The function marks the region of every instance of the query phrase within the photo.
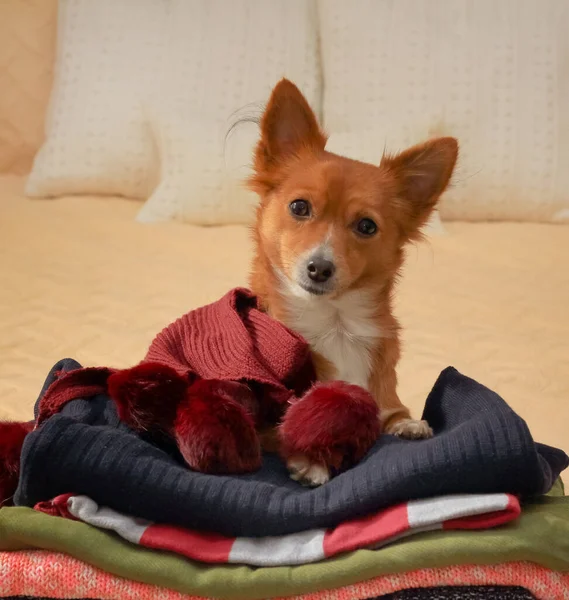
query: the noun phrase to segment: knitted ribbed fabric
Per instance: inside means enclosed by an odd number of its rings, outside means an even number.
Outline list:
[[[434,588],[429,588],[410,590],[405,590],[393,594],[378,596],[370,600],[535,600],[535,597],[528,591],[518,587],[492,586],[468,586],[470,587]],[[39,597],[35,596],[12,596],[4,598],[7,600],[53,600],[53,596],[48,597],[46,596]],[[77,600],[95,600],[94,596],[87,599],[83,597]]]
[[[268,395],[292,395],[286,384],[294,383],[292,390],[301,383],[306,385],[306,379],[299,383],[299,375],[308,373],[310,360],[309,347],[304,339],[258,309],[256,299],[246,289],[235,289],[216,302],[189,312],[162,331],[152,343],[144,360],[158,362],[172,367],[184,374],[190,371],[205,379],[218,379],[234,381],[253,381],[268,387]]]
[[[0,564],[4,568],[0,598],[96,598],[102,600],[203,600],[208,597],[217,598],[268,598],[267,583],[261,583],[256,575],[275,569],[258,569],[235,573],[235,567],[211,568],[196,576],[173,575],[168,569],[161,571],[156,568],[155,553],[146,552],[140,562],[123,560],[122,576],[110,574],[66,554],[42,551],[0,552]],[[527,600],[534,597],[540,600],[566,600],[569,594],[569,574],[553,571],[530,562],[514,562],[495,565],[465,565],[417,570],[369,578],[370,568],[359,583],[312,592],[315,583],[309,579],[304,566],[287,569],[291,583],[287,593],[275,584],[270,595],[273,600],[360,600],[374,598],[385,600],[450,600],[466,598],[470,600],[494,598],[498,600]],[[336,560],[320,565],[320,570],[338,570]],[[504,591],[504,596],[479,596],[482,591]],[[352,575],[344,574],[344,578],[360,579],[357,567]],[[224,588],[215,583],[221,579],[232,582]],[[479,595],[457,596],[457,592],[461,590]],[[122,567],[111,561],[111,570],[120,571]],[[142,564],[147,566],[136,575],[136,564]],[[526,595],[506,595],[524,592],[513,586],[523,586]],[[438,591],[439,596],[419,595]],[[178,571],[184,573],[183,564]]]
[[[383,434],[361,463],[321,487],[308,489],[290,480],[286,467],[276,455],[266,455],[259,471],[243,476],[213,476],[190,471],[173,449],[156,446],[131,431],[118,419],[114,403],[105,393],[68,402],[63,409],[26,437],[21,456],[21,473],[14,503],[30,506],[68,492],[86,495],[99,504],[133,516],[198,530],[215,531],[231,537],[281,535],[312,529],[333,527],[344,521],[366,515],[407,500],[447,494],[508,492],[516,494],[540,494],[549,490],[569,460],[564,452],[534,442],[526,424],[498,395],[452,368],[447,368],[441,374],[427,400],[424,415],[436,434],[431,440],[410,441]],[[57,372],[78,369],[76,361],[65,360],[55,366],[45,384],[46,389],[54,381]]]
[[[497,586],[453,586],[450,587],[419,588],[404,590],[391,594],[376,597],[369,600],[535,600],[535,596],[527,590],[521,587]]]
[[[256,299],[248,290],[236,288],[215,302],[187,313],[160,332],[153,341],[143,362],[156,362],[171,367],[190,380],[197,378],[245,382],[250,385],[261,403],[261,411],[271,403],[282,405],[296,395],[302,394],[315,379],[307,341],[258,309]],[[61,407],[71,400],[106,393],[107,378],[117,370],[106,367],[90,367],[66,373],[63,369],[35,407],[38,425],[60,411]]]

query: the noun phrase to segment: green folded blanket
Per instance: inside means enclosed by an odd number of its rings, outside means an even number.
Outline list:
[[[278,590],[280,595],[295,595],[344,586],[379,576],[423,568],[433,568],[464,564],[495,564],[513,561],[531,561],[553,570],[569,572],[569,497],[562,496],[562,488],[560,483],[548,496],[526,503],[519,521],[496,529],[481,531],[447,531],[422,534],[375,551],[361,550],[319,563],[292,567],[254,568],[245,566],[206,566],[166,552],[153,551],[130,544],[111,533],[99,530],[83,523],[50,516],[21,507],[0,509],[0,550],[15,550],[38,548],[64,552],[106,571],[129,579],[170,588],[184,593],[207,597],[256,599],[270,597]]]

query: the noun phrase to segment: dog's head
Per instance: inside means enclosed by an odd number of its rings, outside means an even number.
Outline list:
[[[384,156],[378,166],[349,159],[326,151],[326,138],[306,100],[294,84],[284,79],[274,88],[261,122],[261,135],[254,155],[254,174],[249,184],[260,196],[255,238],[277,274],[291,291],[301,294],[330,294],[336,296],[350,289],[381,283],[394,276],[401,264],[403,246],[407,241],[419,238],[421,227],[426,223],[440,196],[447,186],[457,160],[458,144],[454,138],[433,139],[393,156]]]

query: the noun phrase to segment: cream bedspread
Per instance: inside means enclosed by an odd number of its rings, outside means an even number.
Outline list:
[[[22,179],[4,176],[0,183],[0,419],[28,419],[47,370],[59,359],[70,355],[86,365],[129,366],[141,359],[154,334],[184,312],[220,297],[231,287],[246,284],[251,245],[245,227],[201,228],[181,224],[139,225],[133,219],[140,205],[120,198],[70,198],[52,201],[24,199]],[[404,356],[400,366],[400,396],[418,413],[439,371],[450,364],[500,393],[528,422],[537,440],[569,449],[569,227],[531,224],[455,224],[448,224],[448,234],[410,249],[396,307],[404,329]]]

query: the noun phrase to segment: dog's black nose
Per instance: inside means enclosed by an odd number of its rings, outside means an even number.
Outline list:
[[[334,275],[335,269],[335,265],[330,261],[323,258],[317,258],[312,259],[307,266],[308,275],[311,280],[318,283],[323,283],[330,279]]]

